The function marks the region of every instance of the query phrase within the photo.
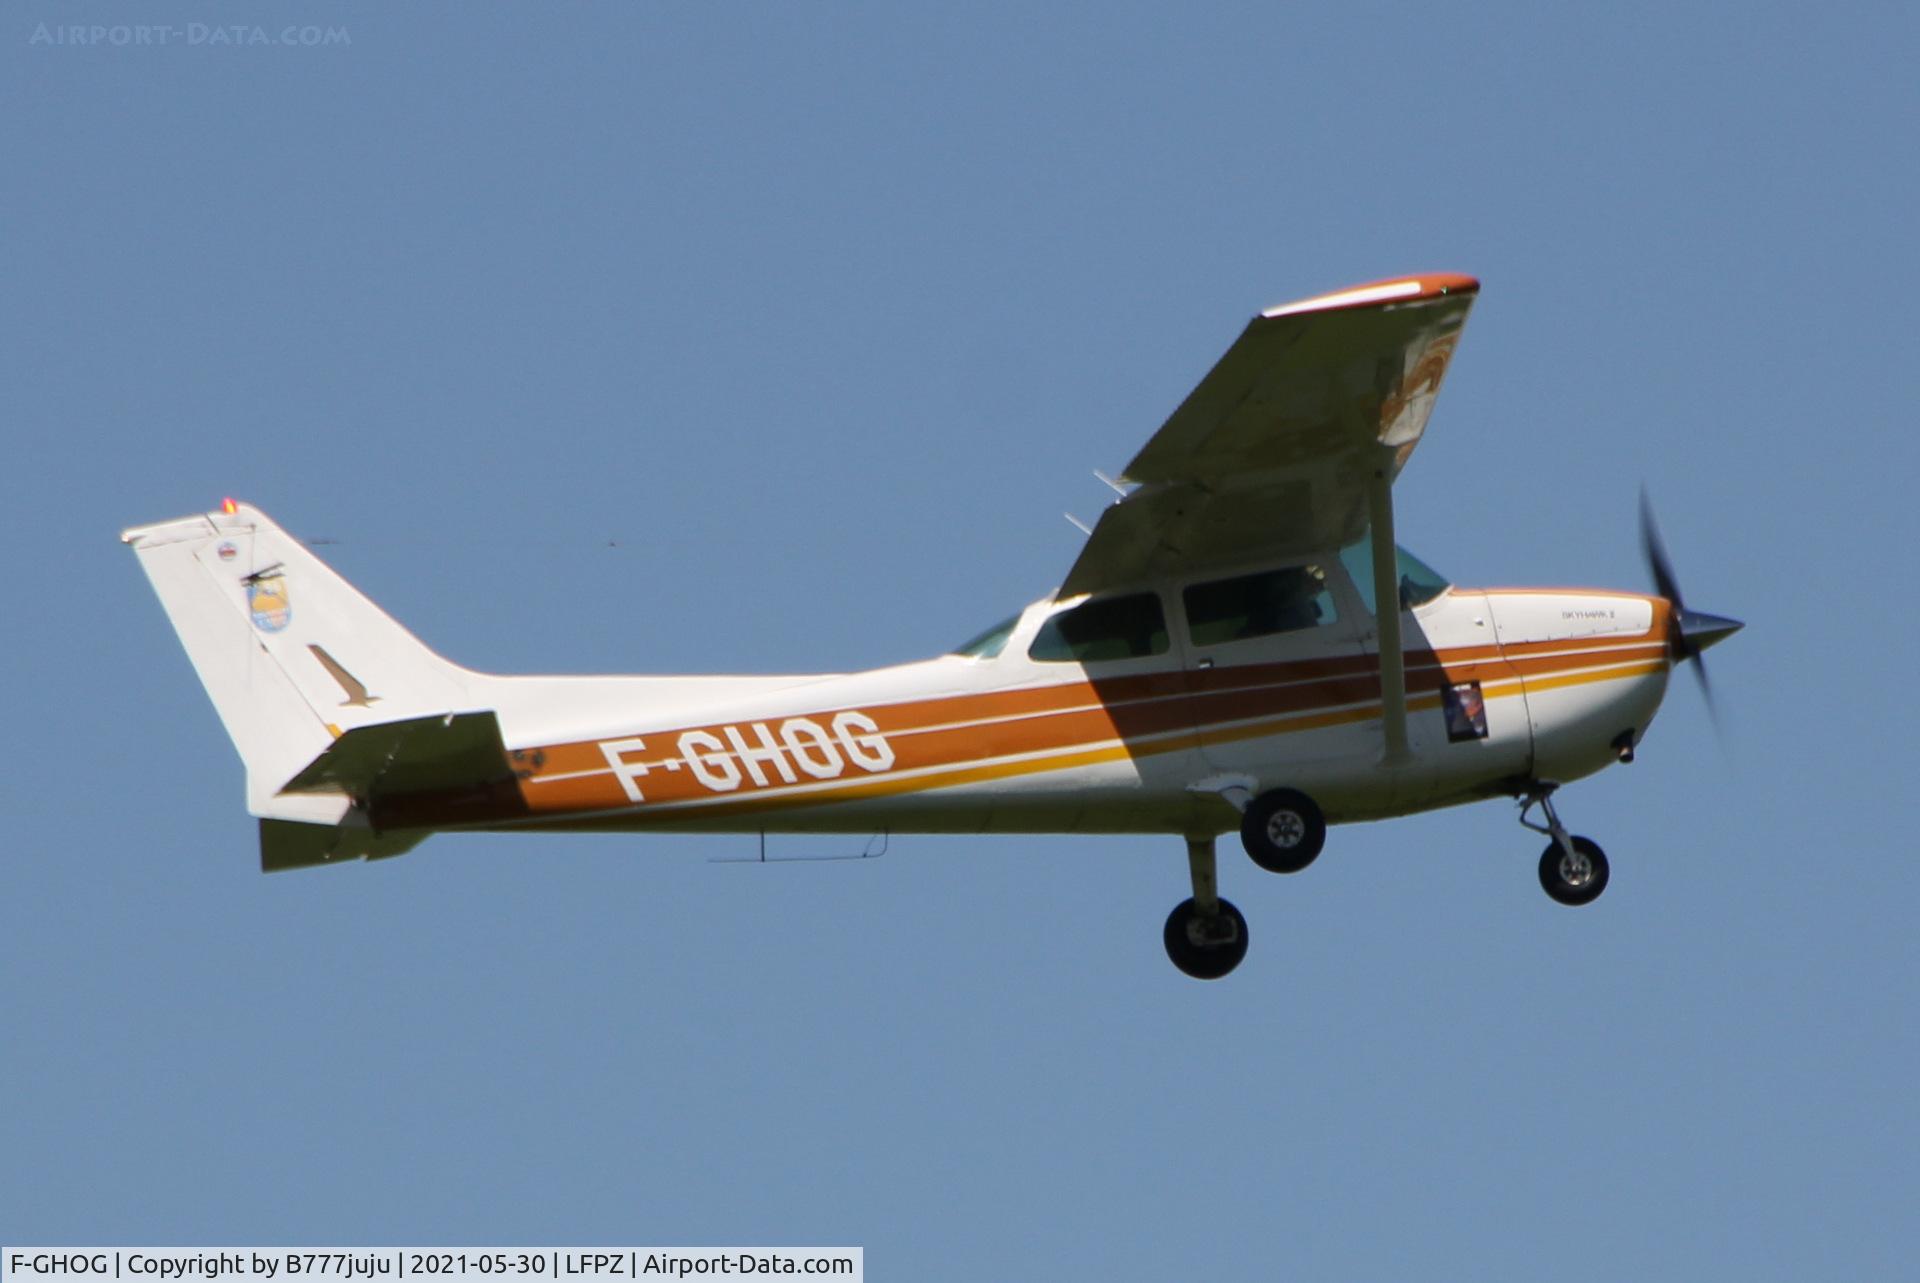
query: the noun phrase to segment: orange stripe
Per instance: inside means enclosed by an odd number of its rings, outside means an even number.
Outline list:
[[[1050,687],[865,707],[894,751],[895,762],[884,775],[822,782],[797,771],[791,785],[770,766],[762,768],[770,783],[744,794],[716,793],[698,782],[689,764],[675,757],[680,729],[643,733],[653,746],[624,760],[646,763],[644,808],[726,814],[890,795],[1158,754],[1202,743],[1224,743],[1364,721],[1379,717],[1378,676],[1253,685],[1249,679],[1348,666],[1344,660],[1200,671],[1235,682],[1232,687],[1175,698],[1165,682],[1074,682]],[[1479,662],[1436,666],[1419,680],[1409,706],[1416,712],[1437,707],[1442,684],[1479,679],[1488,698],[1520,693],[1523,677],[1528,689],[1543,690],[1658,672],[1665,667],[1664,646],[1615,639],[1609,650],[1583,645],[1569,655],[1533,657],[1518,665]],[[618,809],[630,820],[632,805],[595,741],[549,747],[541,772],[522,783],[522,795],[538,814]],[[1135,707],[1105,703],[1115,686],[1131,686]],[[758,743],[749,723],[741,723],[749,743]],[[589,772],[566,780],[553,778],[571,771]],[[981,715],[1003,719],[970,726]],[[834,714],[810,715],[824,725]],[[785,719],[767,718],[774,729]]]
[[[796,795],[786,792],[740,797],[713,795],[711,801],[672,805],[655,812],[664,824],[689,814],[722,817],[788,810],[918,792],[1155,755],[1181,747],[1176,741],[1143,745],[1120,744],[1070,749],[1018,762],[979,763],[911,777],[881,776]],[[1208,742],[1230,742],[1377,718],[1378,707],[1342,710],[1268,721],[1207,736]],[[1572,686],[1657,672],[1665,667],[1664,662],[1638,664],[1606,671],[1567,674],[1544,684],[1553,687]],[[623,809],[618,814],[571,823],[567,827],[630,825],[647,814]],[[1425,697],[1409,704],[1414,709],[1438,707],[1439,697]],[[1486,691],[1488,699],[1519,693],[1515,682],[1502,691]]]
[[[860,706],[879,721],[887,737],[919,731],[939,731],[943,748],[953,738],[986,736],[996,746],[1007,735],[1006,752],[1035,747],[1017,730],[999,731],[979,724],[1030,719],[1050,721],[1059,713],[1075,717],[1074,725],[1105,720],[1125,738],[1154,734],[1185,724],[1181,701],[1192,701],[1196,722],[1207,723],[1205,709],[1257,697],[1271,711],[1349,702],[1377,695],[1377,658],[1364,653],[1305,660],[1097,679]],[[1615,636],[1518,645],[1503,653],[1495,644],[1407,652],[1408,692],[1438,691],[1442,686],[1552,672],[1587,653],[1633,647],[1650,659],[1664,652],[1664,642]],[[538,755],[535,777],[607,770],[598,739],[520,750],[522,768]],[[669,739],[696,730],[722,736],[726,722],[664,729],[651,733]],[[818,719],[831,716],[835,709],[797,714]],[[974,724],[962,732],[949,729],[960,723]]]

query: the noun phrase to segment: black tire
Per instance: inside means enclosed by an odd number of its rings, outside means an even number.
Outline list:
[[[1591,839],[1575,835],[1571,840],[1575,851],[1586,860],[1588,869],[1584,877],[1567,861],[1557,841],[1550,843],[1542,854],[1539,865],[1539,879],[1546,894],[1560,904],[1578,906],[1589,904],[1599,897],[1606,888],[1610,874],[1608,861],[1602,849]]]
[[[1295,873],[1309,866],[1325,846],[1326,824],[1319,806],[1307,795],[1293,789],[1275,789],[1260,795],[1249,804],[1242,816],[1241,835],[1246,852],[1261,869],[1277,873]]]
[[[1248,929],[1244,917],[1231,902],[1220,898],[1214,939],[1199,929],[1201,922],[1191,898],[1174,907],[1167,921],[1163,935],[1166,951],[1176,967],[1190,977],[1205,980],[1219,979],[1234,970],[1244,958],[1248,945]]]

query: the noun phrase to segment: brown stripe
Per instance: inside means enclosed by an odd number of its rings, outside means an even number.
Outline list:
[[[794,795],[769,765],[767,793],[745,780],[738,795],[714,792],[700,783],[687,762],[669,770],[664,763],[679,756],[678,737],[698,730],[721,737],[726,723],[641,734],[649,745],[625,760],[651,764],[640,782],[649,807],[725,800],[729,807],[797,804],[803,797],[836,799],[937,788],[965,780],[1061,769],[1061,755],[1094,751],[1100,761],[1154,755],[1202,742],[1219,743],[1377,718],[1380,687],[1369,656],[1358,657],[1366,672],[1337,678],[1326,675],[1352,665],[1348,658],[1197,671],[1208,687],[1182,699],[1183,674],[1157,674],[1150,680],[1075,682],[1051,686],[863,707],[894,751],[895,763],[883,776],[861,776],[854,765],[822,794]],[[1435,707],[1443,684],[1479,680],[1490,696],[1518,692],[1520,678],[1542,689],[1656,671],[1665,664],[1664,645],[1614,639],[1609,648],[1582,646],[1569,655],[1531,657],[1514,665],[1483,657],[1492,647],[1457,648],[1425,658],[1408,682],[1414,710]],[[537,749],[545,761],[521,787],[530,807],[546,814],[632,806],[595,740]],[[1046,753],[1039,763],[980,765],[981,758]],[[1583,675],[1578,668],[1623,662],[1634,666]],[[804,715],[825,726],[837,709]],[[988,717],[1006,718],[983,725],[943,726]],[[900,773],[933,769],[929,775],[899,780]],[[597,772],[571,779],[551,778],[574,771]],[[796,784],[818,783],[796,769]],[[777,734],[781,717],[763,721]]]

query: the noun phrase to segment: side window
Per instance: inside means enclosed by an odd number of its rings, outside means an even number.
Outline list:
[[[1450,582],[1404,548],[1395,546],[1401,610],[1410,610],[1425,604],[1451,588]],[[1368,611],[1378,615],[1375,599],[1370,540],[1364,538],[1342,550],[1340,557]]]
[[[1036,661],[1092,663],[1165,654],[1169,647],[1169,636],[1158,596],[1152,592],[1093,600],[1051,616],[1042,626],[1029,649],[1029,656]]]
[[[1327,585],[1325,571],[1316,564],[1270,571],[1192,585],[1184,590],[1183,597],[1192,645],[1202,647],[1316,627],[1335,622],[1337,615],[1333,596]]]
[[[974,637],[950,653],[957,656],[980,659],[993,659],[1000,654],[1011,634],[1018,624],[1020,616],[1015,614]]]

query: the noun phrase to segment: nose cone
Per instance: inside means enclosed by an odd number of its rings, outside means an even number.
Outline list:
[[[1686,651],[1691,654],[1697,654],[1742,629],[1744,625],[1742,621],[1698,611],[1682,609],[1679,627]]]

